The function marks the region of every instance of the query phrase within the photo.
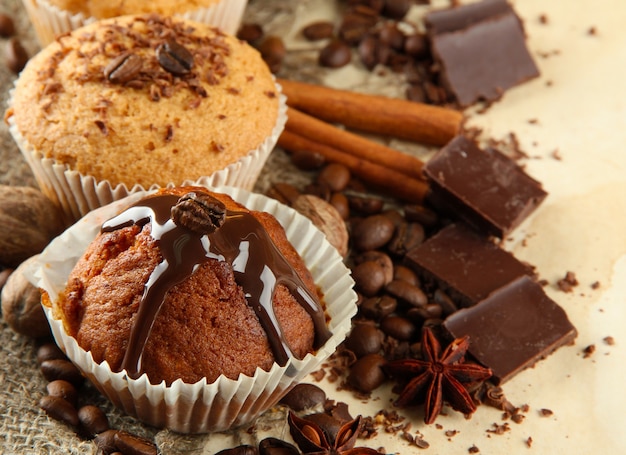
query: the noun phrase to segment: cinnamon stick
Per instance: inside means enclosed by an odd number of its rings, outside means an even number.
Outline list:
[[[365,94],[283,79],[278,79],[284,93],[287,97],[287,104],[316,117],[332,123],[340,123],[349,128],[400,138],[431,145],[443,146],[458,134],[463,120],[463,114],[455,110],[427,104],[377,95]]]
[[[312,141],[321,143],[354,156],[389,168],[416,179],[423,179],[422,172],[423,162],[415,157],[370,140],[356,134],[343,130],[291,107],[288,107],[286,130],[293,132]]]
[[[378,164],[376,164],[300,135],[290,130],[285,130],[279,138],[278,145],[289,152],[304,151],[315,152],[324,156],[328,161],[342,164],[348,167],[353,174],[365,182],[390,195],[408,202],[417,203],[422,202],[428,190],[428,185],[424,182]]]

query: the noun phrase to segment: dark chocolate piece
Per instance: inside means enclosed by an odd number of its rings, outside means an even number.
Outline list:
[[[471,306],[484,299],[493,291],[509,283],[520,276],[532,273],[532,268],[517,260],[514,256],[486,238],[481,236],[462,224],[452,224],[443,229],[419,246],[408,252],[405,258],[405,263],[416,271],[422,278],[424,285],[430,287],[436,286],[446,293],[459,306],[466,307]]]
[[[489,0],[478,3],[430,13],[426,17],[431,46],[431,52],[441,69],[441,83],[462,108],[481,100],[492,102],[498,100],[507,89],[539,76],[539,71],[526,46],[524,32],[520,19],[506,2]]]
[[[498,151],[491,148],[484,151],[478,148],[475,143],[463,136],[457,136],[429,160],[424,167],[424,172],[430,183],[429,201],[438,208],[456,218],[460,218],[481,231],[503,238],[522,222],[547,196],[540,183],[528,176],[515,162]]]
[[[453,339],[469,335],[470,339],[469,353],[484,366],[491,368],[493,375],[492,380],[498,384],[503,383],[525,368],[530,367],[563,345],[571,344],[577,336],[577,331],[568,319],[565,311],[545,294],[541,286],[530,277],[524,276],[495,291],[487,298],[470,308],[460,310],[447,318],[443,325]]]

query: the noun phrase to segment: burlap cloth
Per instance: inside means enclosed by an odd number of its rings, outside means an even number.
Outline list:
[[[72,429],[49,418],[38,406],[38,401],[45,393],[46,382],[38,368],[35,356],[37,346],[35,341],[15,333],[2,321],[0,325],[0,342],[2,353],[0,360],[0,454],[89,454],[97,452],[94,442],[80,440]],[[339,78],[337,85],[368,91],[396,95],[405,89],[399,76],[392,73],[380,74],[362,74],[356,79],[354,74],[324,71],[316,64],[317,54],[314,44],[290,49],[279,76],[317,82],[334,77]],[[162,453],[209,453],[203,438],[184,437],[144,426],[117,410],[88,383],[81,393],[81,403],[101,406],[108,416],[112,427],[127,430],[156,440]],[[311,0],[288,2],[277,0],[253,0],[249,4],[244,20],[264,24],[265,31],[285,37],[293,36],[301,25],[310,19],[304,17],[297,21],[298,12],[310,7]],[[36,186],[33,176],[9,134],[6,124],[0,121],[0,184]],[[300,184],[308,178],[303,173],[295,170],[284,153],[277,149],[269,159],[256,187],[257,191],[264,192],[273,181],[284,181]],[[15,21],[19,39],[31,56],[37,52],[39,47],[20,0],[2,0],[0,11],[11,15]],[[16,76],[7,69],[4,61],[0,61],[0,112],[4,113],[9,91]],[[405,144],[397,142],[390,145],[406,150]],[[345,82],[353,79],[358,82],[351,85]],[[0,40],[0,45],[4,50],[5,40]]]

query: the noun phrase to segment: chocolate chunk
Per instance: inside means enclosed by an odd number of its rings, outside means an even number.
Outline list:
[[[499,0],[486,0],[479,3],[430,13],[425,18],[430,38],[432,54],[441,68],[441,79],[444,86],[456,99],[459,105],[464,107],[480,100],[491,102],[499,99],[506,90],[535,77],[539,76],[539,71],[526,46],[524,31],[520,20],[511,7],[506,2]]]
[[[458,306],[469,307],[484,299],[493,291],[524,275],[531,274],[532,269],[516,259],[513,255],[461,224],[452,224],[443,229],[416,248],[407,253],[404,262],[421,276],[426,286],[437,287],[447,294]]]
[[[564,310],[544,293],[540,285],[528,276],[524,276],[495,291],[484,300],[470,308],[461,310],[447,318],[443,325],[454,339],[469,335],[470,339],[469,353],[481,363],[493,370],[493,379],[498,384],[506,381],[522,370],[533,365],[563,345],[571,344],[578,334],[575,328],[570,322]]]
[[[483,232],[503,238],[522,222],[543,200],[547,195],[540,183],[528,176],[515,162],[496,150],[490,148],[483,151],[473,142],[464,136],[457,136],[425,164],[424,171],[430,183],[431,191],[428,197],[431,203],[441,210],[457,216]]]

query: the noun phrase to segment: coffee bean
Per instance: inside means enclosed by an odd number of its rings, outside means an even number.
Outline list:
[[[112,60],[109,64],[106,65],[103,71],[105,76],[110,82],[118,84],[124,84],[136,78],[142,69],[143,61],[139,56],[130,52],[125,52]]]
[[[360,310],[365,317],[374,320],[380,320],[394,312],[397,307],[397,300],[391,296],[383,295],[364,299],[360,307]]]
[[[349,384],[356,389],[362,392],[369,393],[381,385],[382,385],[385,380],[385,375],[381,367],[387,362],[382,355],[376,354],[369,354],[357,360],[352,366],[347,378]]]
[[[279,72],[286,54],[286,47],[281,37],[271,35],[264,38],[263,41],[259,44],[258,49],[263,59],[266,63],[273,74]]]
[[[314,41],[331,38],[334,32],[334,23],[327,21],[318,21],[309,24],[302,29],[302,33],[305,38],[310,41]]]
[[[350,170],[344,165],[337,163],[330,163],[323,168],[319,173],[317,177],[317,181],[326,183],[332,192],[336,192],[343,191],[347,186],[350,180],[351,176]]]
[[[433,298],[434,302],[438,304],[442,307],[442,311],[443,315],[449,315],[457,311],[458,311],[458,307],[450,297],[446,293],[439,289],[438,289],[433,293]]]
[[[384,201],[382,199],[374,197],[369,197],[353,195],[349,195],[348,199],[351,209],[364,215],[370,215],[377,214],[381,212],[384,205]]]
[[[71,383],[76,387],[78,387],[83,383],[84,379],[80,371],[77,367],[68,360],[58,359],[54,359],[50,360],[46,360],[41,363],[41,370],[46,380],[51,381],[61,379]]]
[[[404,281],[414,286],[420,287],[420,281],[416,273],[411,269],[405,266],[397,264],[394,268],[394,272],[393,279]]]
[[[6,42],[5,51],[5,61],[9,70],[16,74],[20,73],[28,61],[29,57],[27,52],[20,42],[16,37],[12,37]]]
[[[345,342],[346,347],[354,353],[359,358],[369,354],[378,354],[382,348],[383,337],[381,332],[373,325],[365,323],[354,324],[354,325],[350,333]]]
[[[55,396],[43,396],[39,402],[39,406],[52,418],[63,422],[71,426],[75,427],[79,425],[79,421],[78,414],[74,406],[65,399]]]
[[[348,200],[346,196],[342,193],[333,193],[330,198],[329,202],[337,211],[343,220],[347,220],[350,215],[350,209]]]
[[[412,249],[422,244],[425,236],[424,228],[418,223],[403,223],[396,228],[393,238],[389,241],[388,249],[391,253],[399,257],[403,256]]]
[[[420,205],[408,205],[404,207],[404,211],[407,221],[412,222],[416,222],[422,225],[422,226],[430,228],[436,226],[439,222],[438,216],[435,212]]]
[[[417,332],[417,328],[413,322],[406,318],[398,316],[388,316],[381,321],[380,328],[384,333],[400,341],[409,341],[413,339]]]
[[[421,34],[416,33],[409,36],[405,38],[404,43],[404,52],[408,55],[414,58],[424,58],[428,56],[428,44],[425,36]]]
[[[260,24],[252,23],[243,23],[237,33],[237,37],[241,40],[245,41],[250,44],[254,44],[262,38],[264,34],[263,28]]]
[[[78,417],[82,427],[91,438],[102,432],[109,430],[109,423],[106,415],[99,407],[92,405],[88,405],[81,407],[78,411]]]
[[[363,64],[368,70],[372,70],[379,62],[378,53],[379,53],[380,41],[375,37],[370,35],[363,38],[360,42],[357,48],[357,53],[360,59]]]
[[[301,194],[293,185],[281,182],[277,182],[271,186],[267,192],[267,196],[271,197],[287,205],[292,205],[295,201]]]
[[[345,66],[351,61],[352,55],[352,50],[345,42],[335,39],[330,41],[327,45],[323,47],[320,51],[318,60],[320,65],[324,67],[335,68],[339,68]]]
[[[76,406],[77,402],[78,394],[77,389],[70,382],[63,380],[60,379],[49,382],[46,386],[46,388],[48,395],[62,398],[69,402],[72,406]]]
[[[294,165],[300,169],[306,171],[318,169],[326,163],[325,157],[319,153],[315,152],[307,151],[294,151],[291,155],[291,160]]]
[[[355,282],[355,288],[362,294],[367,297],[375,296],[385,285],[385,271],[381,265],[374,261],[366,261],[357,265],[352,268],[352,276]]]
[[[188,74],[192,69],[194,62],[193,54],[183,46],[174,40],[170,40],[157,46],[156,51],[157,59],[162,68],[171,73],[178,76]]]
[[[383,252],[375,250],[363,252],[354,258],[355,264],[359,264],[363,262],[369,261],[373,261],[380,265],[384,272],[384,284],[387,284],[393,280],[394,272],[394,265],[391,259],[388,255]]]
[[[300,453],[296,447],[289,443],[273,437],[269,437],[262,440],[259,444],[259,455],[297,455]]]
[[[399,51],[404,49],[405,39],[405,35],[398,29],[397,24],[391,22],[383,25],[379,32],[379,38],[381,42],[386,45],[395,50]]]
[[[118,430],[110,429],[96,435],[94,440],[98,449],[98,454],[102,453],[111,455],[119,450],[115,442],[115,436],[118,432]]]
[[[157,447],[153,442],[145,438],[124,431],[118,430],[113,437],[114,443],[118,450],[128,455],[157,455]]]
[[[222,450],[216,453],[215,455],[257,455],[260,453],[256,447],[249,445],[241,445],[235,447]]]
[[[67,360],[67,357],[63,351],[53,342],[49,342],[42,345],[38,348],[37,353],[37,362],[40,364],[47,360],[51,360],[60,359]]]
[[[357,46],[365,36],[367,36],[371,29],[375,26],[377,19],[374,11],[374,15],[368,14],[361,14],[357,12],[348,12],[343,17],[339,27],[338,34],[341,40],[351,46]]]
[[[326,394],[323,389],[313,384],[307,383],[299,383],[280,400],[280,403],[285,405],[297,412],[317,406],[324,403],[326,399]]]
[[[307,185],[306,185],[304,189],[304,193],[316,196],[324,200],[325,201],[329,201],[332,193],[328,185],[324,182],[313,182]]]
[[[409,283],[408,282],[394,279],[385,288],[386,292],[400,300],[404,301],[410,305],[415,307],[424,306],[428,303],[427,298],[424,292],[420,288]]]
[[[386,245],[391,239],[395,231],[395,227],[388,217],[381,215],[372,215],[360,221],[354,226],[352,238],[355,248],[360,251],[376,250]]]
[[[412,0],[386,0],[382,11],[382,15],[394,19],[402,19],[406,15],[410,8],[413,2]]]
[[[16,31],[13,19],[8,15],[0,12],[0,37],[8,38],[14,35]]]

